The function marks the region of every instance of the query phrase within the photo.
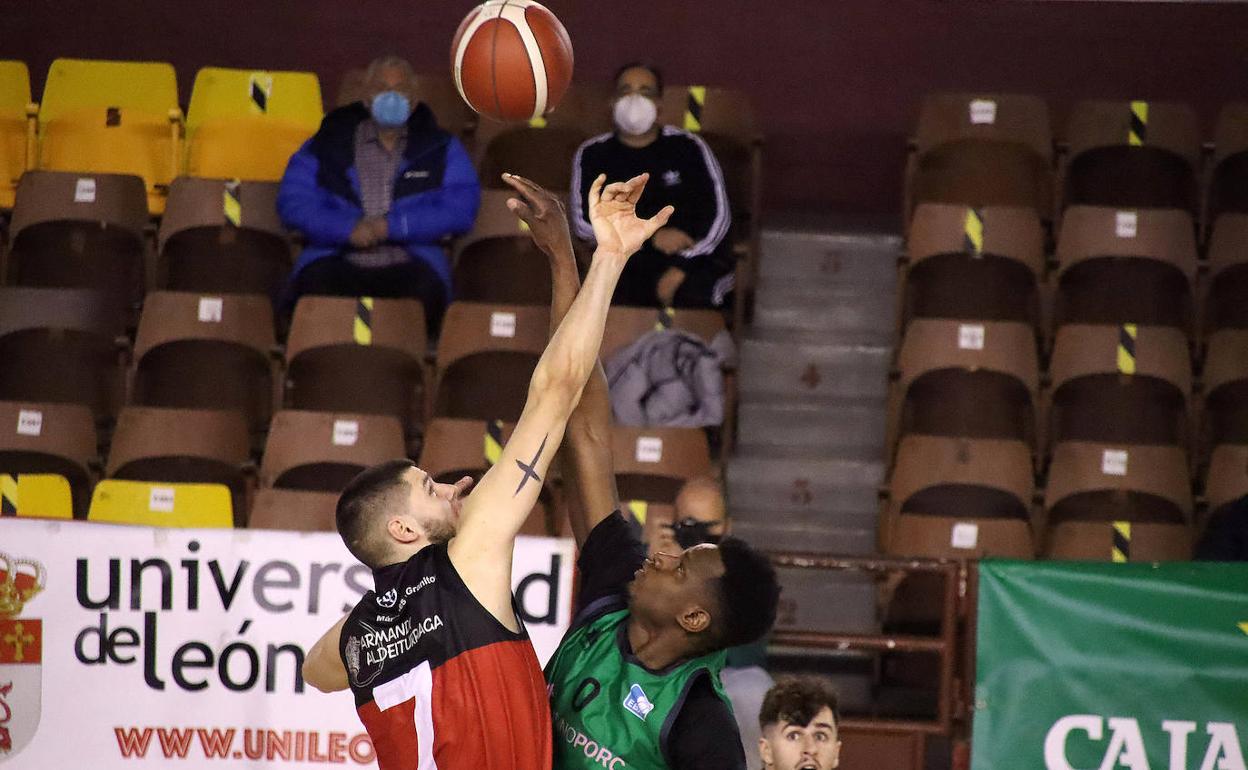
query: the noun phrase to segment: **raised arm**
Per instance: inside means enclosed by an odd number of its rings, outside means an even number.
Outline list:
[[[559,453],[573,532],[579,547],[595,526],[619,507],[611,450],[611,409],[608,385],[602,365],[598,361],[585,386],[579,402],[568,421],[565,439]],[[510,201],[509,206],[528,226],[536,245],[549,257],[553,284],[551,315],[551,331],[552,335],[569,311],[581,286],[566,214],[558,197],[528,180],[514,176],[506,180],[521,196]]]
[[[672,216],[670,206],[648,221],[636,217],[635,206],[645,186],[646,176],[606,186],[604,176],[596,180],[590,194],[590,210],[598,244],[585,283],[540,359],[531,380],[527,402],[516,427],[498,462],[486,473],[463,505],[457,536],[448,544],[451,560],[476,598],[501,621],[514,627],[510,590],[511,557],[514,540],[534,504],[549,466],[563,438],[566,424],[597,361],[609,304],[626,260]]]

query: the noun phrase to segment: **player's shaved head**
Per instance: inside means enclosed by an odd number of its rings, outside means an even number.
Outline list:
[[[363,471],[350,482],[339,498],[336,509],[336,526],[349,551],[362,563],[371,568],[383,566],[392,548],[385,536],[384,518],[398,510],[403,510],[410,504],[411,486],[407,478],[407,472],[416,466],[410,460],[401,459],[386,462]]]

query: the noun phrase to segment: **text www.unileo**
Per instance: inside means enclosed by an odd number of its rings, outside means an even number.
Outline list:
[[[340,732],[321,733],[317,731],[232,728],[130,726],[113,728],[121,757],[129,759],[209,759],[301,763],[366,765],[375,762],[375,751],[366,733],[352,735]]]

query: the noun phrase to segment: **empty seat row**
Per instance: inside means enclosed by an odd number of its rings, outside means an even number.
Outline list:
[[[432,397],[432,414],[486,420],[519,418],[534,365],[548,342],[549,310],[539,307],[454,303],[448,311],[435,367],[427,365],[423,308],[414,300],[306,297],[298,303],[284,352],[277,348],[269,299],[255,295],[152,292],[145,301],[124,389],[131,404],[185,408],[235,409],[245,415],[254,432],[264,431],[275,403],[303,409],[393,414],[411,437],[430,413],[424,400]],[[8,364],[0,373],[0,398],[86,404],[103,420],[122,402],[121,363],[125,352],[123,319],[96,293],[84,290],[0,288],[0,353]],[[725,329],[722,315],[714,311],[657,311],[638,308],[612,308],[602,352],[604,360],[660,323],[701,335],[709,343]]]
[[[407,454],[402,427],[393,416],[284,410],[274,416],[257,474],[252,467],[248,427],[242,415],[233,411],[130,407],[122,410],[105,463],[99,466],[95,426],[88,409],[79,405],[0,402],[0,483],[7,515],[62,518],[97,518],[91,498],[94,478],[101,469],[103,479],[161,485],[217,485],[228,491],[213,515],[225,525],[303,529],[332,529],[332,518],[324,515],[349,480],[366,467]],[[710,457],[706,434],[698,429],[615,428],[613,438],[620,492],[627,501],[671,504],[684,480],[710,471]],[[451,483],[466,475],[478,478],[496,462],[514,427],[509,422],[439,419],[431,423],[419,464],[439,481]],[[525,530],[529,534],[555,534],[563,527],[556,488],[549,482]],[[105,484],[96,488],[95,498],[130,489]],[[114,502],[106,506],[114,522],[124,506]],[[158,509],[140,506],[143,523]],[[253,475],[260,489],[252,500]],[[166,524],[187,523],[167,516]]]
[[[1224,107],[1214,133],[1216,151],[1209,167],[1207,195],[1202,196],[1202,136],[1194,110],[1185,104],[1136,100],[1087,100],[1075,104],[1064,133],[1065,153],[1057,154],[1047,105],[1039,98],[1021,95],[948,93],[932,95],[923,100],[906,176],[906,219],[920,203],[931,202],[981,206],[1015,206],[1029,208],[1048,221],[1070,205],[1178,209],[1211,224],[1222,213],[1248,211],[1245,169],[1248,156],[1248,105],[1236,103]]]

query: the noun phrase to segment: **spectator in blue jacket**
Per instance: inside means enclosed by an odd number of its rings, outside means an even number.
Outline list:
[[[277,208],[284,226],[302,233],[307,243],[294,268],[283,297],[282,310],[287,318],[301,295],[407,297],[420,299],[424,304],[431,334],[436,334],[452,293],[450,263],[441,243],[446,237],[466,233],[473,225],[481,197],[476,172],[461,142],[438,127],[432,111],[417,99],[411,65],[399,57],[384,57],[373,62],[367,71],[365,99],[327,113],[317,133],[291,158],[279,189]]]

